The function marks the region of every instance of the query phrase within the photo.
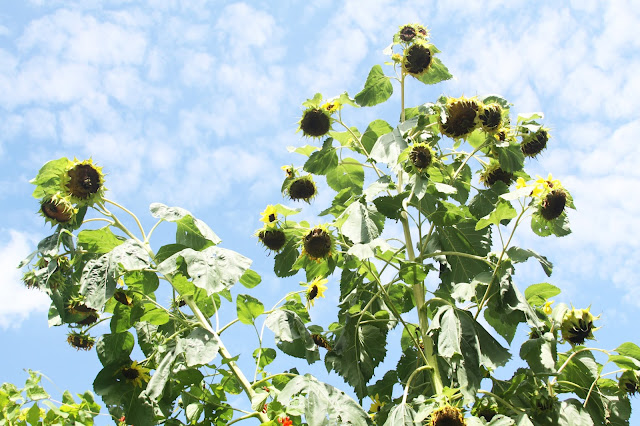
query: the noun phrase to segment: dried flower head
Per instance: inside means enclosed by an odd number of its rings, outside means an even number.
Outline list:
[[[432,63],[433,55],[430,48],[430,45],[422,40],[417,40],[403,51],[403,61],[402,65],[405,72],[410,75],[418,77],[427,72]]]
[[[483,130],[490,132],[495,131],[499,129],[502,123],[502,107],[497,103],[492,103],[485,105],[479,116],[480,121],[482,125]]]
[[[498,163],[492,162],[485,168],[483,172],[480,176],[480,180],[486,187],[490,187],[499,181],[503,182],[508,186],[514,181],[515,177],[513,174],[502,169]]]
[[[286,238],[285,233],[282,229],[277,228],[265,229],[264,228],[258,231],[257,235],[262,244],[270,250],[274,252],[279,252],[284,246],[286,242]]]
[[[69,223],[77,212],[73,205],[68,197],[64,197],[57,193],[56,195],[44,198],[41,204],[40,212],[47,222],[49,222],[53,225]]]
[[[303,248],[302,255],[307,255],[309,259],[319,261],[328,257],[331,256],[333,245],[333,239],[331,235],[324,226],[318,226],[308,232],[303,239]]]
[[[479,114],[481,110],[481,105],[476,99],[463,97],[457,98],[449,98],[445,106],[444,120],[441,116],[440,130],[443,134],[454,139],[465,138],[473,132],[479,126]]]
[[[63,178],[63,190],[71,197],[71,201],[81,206],[90,205],[100,200],[104,193],[104,177],[101,167],[96,166],[91,159],[82,161],[76,159],[72,162],[69,162],[69,166]]]
[[[546,148],[549,137],[548,129],[541,128],[537,131],[523,136],[523,140],[521,144],[521,150],[524,155],[528,157],[535,157],[539,154]]]
[[[331,120],[330,113],[325,109],[312,107],[305,110],[299,123],[299,131],[300,129],[305,137],[319,138],[327,134],[331,128]]]
[[[290,199],[295,201],[302,200],[308,203],[316,196],[317,192],[317,188],[313,179],[310,174],[293,179],[287,188],[287,193]]]
[[[448,405],[446,405],[437,409],[431,413],[429,426],[465,426],[466,422],[459,408]]]
[[[67,341],[70,345],[78,350],[83,350],[90,351],[94,345],[95,341],[91,336],[85,333],[74,331],[68,334]]]

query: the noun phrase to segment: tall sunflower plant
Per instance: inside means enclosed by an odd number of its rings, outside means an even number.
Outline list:
[[[575,208],[569,190],[554,176],[532,178],[524,169],[553,141],[541,114],[514,114],[510,102],[499,96],[446,96],[414,107],[404,105],[407,85],[431,85],[452,78],[422,24],[402,25],[387,49],[387,69],[375,64],[358,94],[329,97],[317,94],[303,103],[298,130],[311,143],[292,150],[304,156],[302,164],[283,165],[282,194],[287,203],[312,204],[323,180],[334,199],[320,212],[317,225],[290,220],[299,210],[275,202],[262,212],[256,238],[273,255],[275,276],[282,278],[300,274],[304,287],[287,294],[269,311],[258,298],[247,294],[232,295],[230,289],[238,283],[250,289],[262,282],[247,257],[225,248],[212,229],[183,208],[152,204],[149,211],[158,222],[147,232],[132,212],[106,197],[104,172],[93,161],[62,158],[45,163],[33,181],[42,216],[56,228],[40,245],[24,263],[24,284],[50,295],[49,324],[69,327],[69,344],[81,350],[95,350],[102,365],[92,385],[116,423],[141,425],[230,424],[253,419],[264,425],[519,425],[628,424],[631,411],[629,397],[640,390],[640,348],[629,341],[610,351],[585,344],[597,336],[599,318],[586,309],[552,302],[561,289],[548,283],[532,284],[522,292],[514,278],[516,267],[529,260],[537,261],[549,277],[553,264],[540,253],[513,244],[515,232],[525,225],[542,238],[570,234],[567,210]],[[272,330],[275,340],[270,346],[258,332],[254,372],[243,371],[224,341],[229,329],[243,326]],[[319,362],[344,379],[348,394],[305,373],[269,370],[277,354]],[[389,100],[396,89],[400,88],[399,123],[376,119],[363,130],[347,124],[347,116]],[[312,325],[309,313],[328,293],[340,300],[334,322]],[[519,325],[530,330],[518,353],[523,363],[507,380],[502,370],[513,357],[512,343]],[[172,221],[177,226],[176,239],[154,251],[149,241],[158,225]],[[170,306],[161,305],[154,295],[162,284],[173,294]],[[236,309],[235,321],[220,326],[218,311]],[[391,351],[401,353],[395,366],[381,364]],[[94,336],[96,324],[109,323],[109,333]],[[136,226],[130,230],[117,215],[131,216]],[[245,394],[247,402],[235,408],[236,394]],[[87,222],[105,223],[103,228],[88,229]]]

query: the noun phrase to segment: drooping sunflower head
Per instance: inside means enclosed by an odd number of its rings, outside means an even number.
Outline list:
[[[67,304],[66,308],[68,314],[72,316],[71,322],[80,325],[89,325],[94,323],[98,320],[99,316],[97,310],[89,307],[83,302],[83,298],[75,296],[71,298]]]
[[[418,172],[422,172],[432,165],[435,159],[436,155],[434,150],[429,145],[425,143],[420,142],[414,144],[410,149],[408,156],[409,160],[414,167]]]
[[[333,350],[330,344],[325,337],[319,334],[313,333],[315,334],[311,334],[311,337],[314,342],[318,347],[322,347],[329,351]]]
[[[561,326],[561,333],[564,340],[574,345],[579,345],[584,343],[588,339],[595,339],[593,332],[598,329],[594,324],[595,320],[599,319],[599,316],[595,317],[589,312],[589,308],[585,309],[578,309],[572,308],[571,310],[566,312],[564,315]]]
[[[23,276],[22,280],[26,288],[40,288],[39,282],[35,272],[31,271],[27,271],[27,272],[23,274]]]
[[[427,38],[428,34],[428,30],[423,26],[419,24],[406,24],[399,27],[399,30],[394,37],[395,42],[399,40],[406,43],[422,39],[423,40]]]
[[[477,128],[480,122],[479,115],[482,110],[482,106],[478,100],[474,98],[467,98],[463,96],[459,98],[449,98],[444,108],[444,113],[440,117],[440,129],[443,134],[454,139],[466,138],[469,135]]]
[[[133,298],[130,291],[125,290],[118,288],[120,289],[116,289],[113,295],[113,298],[120,303],[127,306],[133,306]]]
[[[124,380],[135,387],[141,387],[144,382],[148,382],[150,378],[149,369],[144,367],[137,363],[137,361],[134,361],[130,364],[124,366],[117,370],[117,374],[121,375]]]
[[[429,426],[465,426],[466,423],[462,414],[459,408],[448,405],[444,405],[431,413]]]
[[[513,182],[515,178],[514,174],[503,170],[497,162],[491,162],[483,171],[480,176],[480,180],[486,187],[490,187],[499,181],[504,182],[508,186]]]
[[[635,371],[631,370],[625,370],[619,378],[618,385],[621,390],[627,393],[632,396],[640,392],[640,377]]]
[[[499,129],[502,123],[502,107],[497,103],[494,102],[487,105],[484,105],[483,111],[479,114],[479,118],[483,129],[488,132],[493,132]]]
[[[310,260],[314,260],[318,262],[331,256],[334,244],[333,238],[326,228],[325,226],[317,226],[311,230],[304,236],[302,241],[303,247],[302,255],[306,255]]]
[[[84,350],[88,351],[91,350],[96,340],[86,333],[73,331],[68,334],[67,341],[70,345],[78,350]]]
[[[317,188],[315,183],[311,175],[306,175],[294,179],[291,181],[286,190],[287,194],[291,200],[297,201],[302,200],[308,203],[317,195]]]
[[[92,159],[81,161],[74,159],[74,161],[70,162],[62,181],[64,193],[69,195],[72,202],[82,206],[87,206],[101,200],[104,194],[104,175],[101,167],[94,165]]]
[[[413,25],[405,25],[400,28],[399,35],[400,39],[406,42],[410,42],[417,34],[417,32]]]
[[[312,307],[314,304],[316,299],[320,297],[324,297],[324,293],[327,288],[326,284],[328,283],[328,279],[320,277],[317,277],[313,280],[307,284],[307,290],[306,295],[307,301]]]
[[[65,197],[58,193],[52,196],[48,196],[41,201],[40,212],[47,222],[49,222],[53,225],[63,224],[67,224],[72,221],[75,215],[78,211],[73,205],[69,197]]]
[[[285,233],[282,229],[278,228],[264,228],[258,231],[257,235],[260,241],[265,247],[274,252],[279,252],[284,246],[286,242],[286,237]]]
[[[303,133],[304,136],[314,138],[319,138],[325,135],[330,131],[332,119],[331,114],[327,109],[315,107],[308,107],[303,113],[302,117],[299,122],[299,128]]]
[[[523,154],[528,157],[535,157],[541,153],[546,147],[549,139],[549,129],[541,128],[535,132],[529,133],[523,136],[523,139],[520,147]]]
[[[431,50],[431,46],[423,40],[417,40],[403,51],[403,61],[402,65],[403,69],[406,73],[415,77],[418,77],[427,72],[431,65],[433,60],[433,54]]]
[[[567,203],[567,192],[562,188],[556,188],[558,189],[553,189],[541,200],[539,211],[543,218],[549,221],[553,220],[559,217],[563,212]]]

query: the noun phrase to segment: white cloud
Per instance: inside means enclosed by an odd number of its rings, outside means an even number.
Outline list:
[[[20,261],[28,255],[35,248],[36,240],[28,234],[11,229],[3,233],[9,236],[9,241],[5,240],[0,248],[0,270],[4,271],[3,279],[0,285],[0,327],[4,329],[20,327],[21,323],[33,312],[47,312],[51,300],[43,293],[33,289],[27,289],[22,283],[22,271],[16,268]]]

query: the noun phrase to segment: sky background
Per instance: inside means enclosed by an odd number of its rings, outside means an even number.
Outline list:
[[[66,344],[66,328],[47,328],[48,297],[23,287],[17,265],[51,229],[38,215],[30,181],[44,162],[63,156],[94,159],[107,173],[108,196],[136,212],[148,230],[156,221],[147,213],[150,202],[181,206],[209,224],[223,240],[222,246],[250,256],[264,283],[252,291],[238,290],[260,296],[266,305],[299,286],[302,276],[284,280],[274,277],[271,260],[253,236],[264,206],[281,202],[282,164],[302,165],[304,158],[285,149],[309,143],[296,133],[302,102],[319,91],[327,97],[360,92],[370,68],[387,60],[382,53],[401,24],[415,21],[426,25],[454,79],[431,87],[409,80],[407,107],[435,100],[440,96],[501,94],[514,104],[512,113],[542,111],[552,136],[547,150],[527,167],[531,175],[553,173],[572,193],[578,210],[569,214],[574,233],[564,238],[538,238],[525,228],[515,244],[536,250],[554,262],[554,275],[548,280],[533,261],[518,267],[516,278],[520,289],[546,280],[564,289],[556,300],[601,314],[596,346],[611,349],[626,341],[640,342],[638,261],[640,257],[640,167],[640,79],[636,78],[640,63],[640,3],[628,1],[428,1],[263,1],[81,0],[29,0],[0,2],[0,264],[0,340],[2,344],[0,380],[24,384],[26,367],[44,372],[61,390],[86,391],[100,368],[95,352],[79,353]],[[343,120],[364,130],[370,121],[382,117],[395,126],[399,109],[398,89],[386,106],[343,110]],[[334,320],[339,282],[332,277],[326,299],[316,303],[311,319],[325,325]],[[319,224],[314,215],[328,204],[334,195],[326,189],[300,217]],[[237,327],[242,340],[226,345],[247,359],[255,346],[245,343],[254,330]],[[175,226],[167,224],[152,242],[156,248],[169,241]],[[300,364],[281,354],[278,360],[282,368]],[[344,389],[341,378],[320,376]],[[385,364],[390,368],[398,358],[390,354]],[[311,370],[321,375],[325,368],[319,363]]]

